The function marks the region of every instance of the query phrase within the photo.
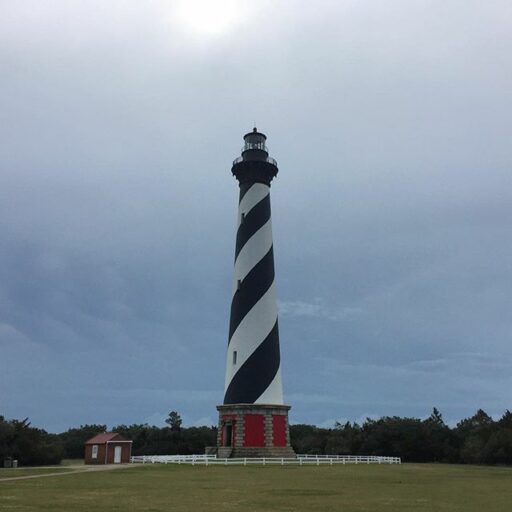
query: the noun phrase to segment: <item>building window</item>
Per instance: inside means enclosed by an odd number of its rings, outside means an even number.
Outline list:
[[[237,361],[237,351],[233,351],[233,357],[232,355],[233,365],[236,365]]]
[[[93,445],[92,448],[92,457],[93,459],[97,459],[98,451],[98,445]]]

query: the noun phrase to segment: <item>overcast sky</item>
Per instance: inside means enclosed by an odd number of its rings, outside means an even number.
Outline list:
[[[291,421],[330,426],[335,422],[385,415],[428,416],[435,405],[451,423],[481,408],[496,417],[512,406],[512,157],[512,3],[508,0],[374,0],[144,1],[0,0],[0,413],[10,418],[30,417],[33,424],[56,432],[85,423],[162,423],[169,410],[178,410],[187,425],[217,423],[215,406],[222,402],[233,260],[238,187],[230,172],[232,160],[239,155],[243,135],[257,123],[281,169],[271,189],[285,402],[292,406]]]

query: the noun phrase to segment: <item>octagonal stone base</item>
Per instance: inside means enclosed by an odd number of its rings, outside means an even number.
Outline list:
[[[230,404],[216,406],[219,413],[219,424],[217,442],[217,454],[218,458],[261,457],[296,457],[290,443],[288,416],[289,406],[285,405],[259,404]]]

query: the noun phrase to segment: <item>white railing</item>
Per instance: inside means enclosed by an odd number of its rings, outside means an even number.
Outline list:
[[[319,461],[321,462],[326,460],[330,462],[332,459],[335,463],[350,464],[369,464],[374,463],[380,464],[384,463],[389,464],[401,464],[401,457],[375,456],[364,456],[342,455],[317,455],[306,454],[296,456],[303,461]]]
[[[260,150],[264,151],[268,153],[267,145],[263,142],[246,142],[242,148],[241,151],[243,152],[249,150]]]
[[[135,456],[131,457],[131,463],[153,464],[157,463],[162,464],[216,465],[291,465],[322,465],[355,464],[401,464],[401,457],[370,456],[332,455],[308,455],[299,455],[295,458],[278,458],[274,457],[252,458],[218,458],[214,455],[165,455]]]
[[[277,161],[273,158],[268,156],[265,161],[277,167]],[[244,159],[241,155],[240,157],[237,157],[233,162],[233,166],[245,160]]]
[[[206,461],[215,460],[217,459],[216,455],[151,455],[147,456],[131,456],[131,463],[153,463],[161,463],[165,464],[172,463],[196,463],[194,462],[203,463]]]

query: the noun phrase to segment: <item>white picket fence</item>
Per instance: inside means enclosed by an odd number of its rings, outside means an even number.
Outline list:
[[[131,463],[153,464],[157,463],[164,464],[213,465],[241,465],[245,466],[250,465],[319,465],[352,464],[401,464],[401,457],[370,456],[332,455],[307,455],[299,455],[295,458],[272,458],[268,457],[260,458],[218,458],[214,455],[165,455],[135,456],[131,457]]]

